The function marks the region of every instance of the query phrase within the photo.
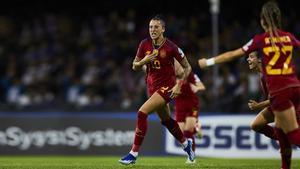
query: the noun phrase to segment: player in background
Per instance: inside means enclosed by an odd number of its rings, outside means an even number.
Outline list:
[[[196,93],[200,91],[204,91],[205,87],[198,76],[192,72],[191,72],[188,77],[187,81],[183,84],[181,90],[181,94],[177,97],[175,99],[175,119],[178,123],[181,130],[186,138],[191,138],[193,141],[193,150],[195,153],[195,134],[196,134],[201,137],[202,135],[201,125],[198,119],[199,103],[199,99]],[[177,61],[175,61],[175,66],[176,76],[180,79],[183,73],[183,69]],[[188,158],[186,162],[187,163],[195,163],[195,160],[191,162]]]
[[[147,118],[150,113],[155,112],[157,113],[162,123],[179,142],[182,146],[183,150],[188,154],[188,158],[192,161],[194,161],[195,155],[192,149],[192,140],[185,138],[176,121],[172,119],[170,115],[169,102],[180,94],[181,86],[186,80],[191,71],[191,67],[181,49],[168,39],[164,37],[165,27],[165,22],[159,15],[150,20],[149,29],[150,38],[143,39],[140,44],[132,66],[133,70],[141,70],[144,65],[146,65],[146,81],[149,98],[139,109],[137,115],[137,119],[134,142],[130,151],[127,155],[120,159],[119,162],[126,165],[130,164],[134,164],[137,158],[139,150],[141,146],[147,130]],[[174,63],[174,58],[179,62],[183,69],[183,78],[176,82]]]
[[[295,109],[300,103],[300,83],[296,75],[295,66],[292,60],[292,52],[294,47],[300,47],[300,43],[291,33],[281,30],[281,13],[277,4],[273,1],[269,1],[264,4],[261,11],[261,16],[260,23],[265,32],[257,35],[242,47],[235,50],[226,52],[209,59],[199,59],[198,63],[201,68],[230,61],[233,59],[241,57],[254,51],[258,51],[262,53],[263,76],[265,77],[270,96],[270,100],[271,108],[274,114],[275,124],[277,129],[276,132],[280,133],[279,127],[283,130],[291,144],[300,145],[300,130],[297,122]],[[281,135],[277,134],[280,143],[283,139]]]

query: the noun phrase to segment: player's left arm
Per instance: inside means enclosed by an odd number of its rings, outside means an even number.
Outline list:
[[[251,110],[255,110],[262,109],[266,107],[270,106],[270,100],[268,99],[269,100],[265,100],[261,102],[257,102],[254,100],[249,100],[248,105],[248,106],[250,109]]]
[[[178,79],[181,79],[183,75],[184,72],[182,67],[180,63],[175,59],[174,60],[175,74]]]
[[[185,81],[186,81],[191,71],[192,70],[190,65],[186,57],[183,57],[183,58],[180,63],[181,66],[183,70],[182,77],[181,76],[180,80]]]
[[[187,78],[191,71],[191,67],[186,57],[183,57],[180,63],[181,66],[183,70],[182,77],[177,81],[175,86],[170,90],[171,93],[170,98],[174,98],[178,96],[181,92],[181,87],[183,83],[187,80]]]

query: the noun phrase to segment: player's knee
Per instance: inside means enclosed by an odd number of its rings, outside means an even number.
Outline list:
[[[189,125],[184,127],[186,128],[184,129],[185,131],[194,132],[195,130],[195,126]]]
[[[250,126],[252,130],[257,131],[259,131],[260,130],[262,126],[254,121],[253,121]]]
[[[149,113],[149,109],[147,109],[142,106],[138,111],[148,115]]]
[[[184,131],[192,132],[192,134],[195,130],[195,125],[188,124],[186,123],[184,127]]]

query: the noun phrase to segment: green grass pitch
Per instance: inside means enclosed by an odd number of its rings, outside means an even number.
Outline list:
[[[118,159],[121,157],[114,156],[110,157],[100,156],[36,156],[0,156],[0,168],[3,169],[191,169],[258,169],[280,169],[280,160],[260,159],[228,159],[206,158],[197,157],[197,163],[192,165],[185,164],[186,157],[171,156],[153,157],[144,156],[140,157],[135,165],[125,166],[118,163]],[[300,169],[300,160],[292,160],[292,169]]]

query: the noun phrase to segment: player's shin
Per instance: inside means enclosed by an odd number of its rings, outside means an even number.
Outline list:
[[[255,130],[256,131],[263,134],[268,137],[275,140],[278,140],[277,136],[275,132],[275,129],[272,127],[268,125],[266,125],[264,126],[259,129]]]
[[[170,118],[169,119],[161,122],[168,130],[182,145],[186,140],[181,130],[180,129],[178,124],[174,119]]]
[[[295,145],[300,146],[300,129],[296,129],[292,131],[287,133],[288,134],[286,134],[290,143]]]
[[[290,144],[286,134],[280,129],[279,128],[275,128],[276,134],[279,142],[281,157],[281,168],[284,169],[290,169],[291,163],[292,149],[291,144]]]
[[[134,156],[135,155],[137,155],[137,153],[139,150],[140,146],[141,146],[143,141],[146,134],[147,128],[147,119],[148,115],[140,111],[139,110],[138,114],[135,133],[134,143],[132,147],[131,152],[135,152]]]

